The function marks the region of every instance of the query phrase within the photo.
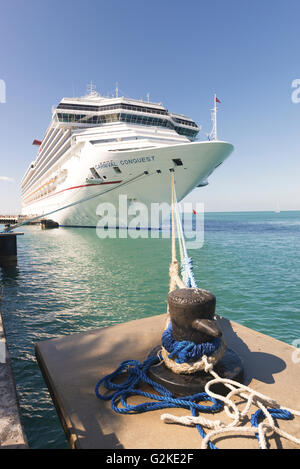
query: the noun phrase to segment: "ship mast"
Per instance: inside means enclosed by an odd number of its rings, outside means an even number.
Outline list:
[[[217,97],[215,92],[214,97],[214,107],[211,111],[211,118],[213,125],[213,127],[210,136],[211,140],[218,140],[217,133]]]

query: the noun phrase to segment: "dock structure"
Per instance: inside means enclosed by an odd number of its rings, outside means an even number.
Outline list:
[[[201,448],[201,437],[194,427],[162,423],[160,418],[163,413],[170,410],[157,410],[139,414],[123,415],[113,411],[109,401],[98,400],[95,394],[95,386],[99,379],[114,371],[125,360],[138,360],[143,362],[154,347],[160,344],[162,331],[164,330],[166,315],[161,315],[133,321],[122,324],[40,342],[36,344],[36,356],[41,370],[64,429],[71,448],[106,449],[190,449]],[[280,341],[218,316],[218,323],[222,330],[225,341],[242,359],[244,366],[244,383],[256,391],[269,396],[284,407],[300,410],[300,385],[299,360],[295,359],[296,348]],[[235,433],[220,435],[213,442],[221,449],[258,449],[258,443],[254,436]],[[300,439],[300,417],[289,420],[278,420],[280,429]],[[271,448],[295,449],[299,448],[295,443],[274,434],[267,440]],[[209,414],[209,418],[228,422],[228,417],[223,409],[221,413]],[[172,414],[179,416],[190,414],[188,410],[180,409],[170,409]],[[129,399],[132,405],[145,401],[145,398],[133,396]],[[257,407],[253,406],[253,412],[257,412]],[[142,390],[148,390],[146,385]]]
[[[11,365],[11,361],[8,349],[6,343],[5,333],[0,312],[0,449],[26,449],[28,445],[21,420],[21,413],[16,392],[16,388]]]
[[[33,218],[25,215],[8,215],[0,214],[0,224],[7,225],[12,225],[25,222],[31,220],[29,219]],[[29,222],[26,224],[38,224],[40,223],[40,219],[39,221]]]
[[[0,224],[15,224],[19,222],[20,215],[0,215]]]

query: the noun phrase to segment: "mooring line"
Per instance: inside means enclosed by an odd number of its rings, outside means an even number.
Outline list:
[[[115,187],[107,189],[108,190],[95,194],[91,195],[60,208],[54,210],[42,215],[33,218],[17,224],[8,227],[3,230],[4,233],[11,231],[15,229],[43,218],[68,208],[70,208],[79,204],[101,196],[106,194],[114,190],[119,189],[133,182],[139,178],[153,174],[148,172],[144,172],[122,183]]]
[[[218,449],[211,441],[212,438],[227,433],[251,434],[257,437],[260,449],[267,449],[267,437],[275,433],[300,446],[300,439],[283,431],[273,421],[279,419],[290,420],[295,415],[300,417],[300,411],[283,407],[278,404],[271,398],[231,379],[221,378],[214,369],[213,354],[208,356],[207,350],[215,353],[225,343],[221,341],[217,345],[216,350],[202,345],[203,353],[202,357],[198,357],[199,346],[195,352],[195,343],[186,341],[183,346],[182,342],[168,339],[166,345],[165,336],[162,340],[168,348],[167,352],[162,345],[161,350],[165,350],[168,360],[164,360],[165,366],[170,367],[170,361],[183,369],[201,365],[205,372],[211,374],[213,378],[205,385],[205,392],[176,399],[170,391],[149,378],[147,372],[150,366],[156,365],[164,354],[146,359],[143,363],[133,360],[122,362],[116,371],[100,379],[96,385],[95,391],[97,398],[111,401],[112,410],[125,414],[139,413],[159,409],[177,407],[189,409],[192,415],[178,417],[170,414],[162,414],[160,419],[166,423],[174,423],[195,426],[202,438],[202,448]],[[176,253],[175,222],[177,201],[176,196],[174,178],[174,171],[171,171],[172,205],[172,257],[169,271],[170,277],[170,291],[180,288],[189,288],[192,284],[197,288],[193,273],[192,266],[187,253],[183,232],[180,228],[180,221],[177,215],[177,227],[182,244],[185,264],[184,269],[187,286],[181,279],[178,272],[178,263]],[[219,412],[223,409],[232,422],[226,423],[219,420],[209,420],[199,416],[197,412]],[[127,398],[133,395],[143,396],[153,401],[135,405],[127,404]],[[213,392],[210,388],[216,384],[222,384],[231,391],[225,396]],[[232,398],[238,395],[247,401],[244,408],[240,411]],[[145,382],[155,390],[155,394],[141,391],[138,387],[141,382]],[[259,410],[249,417],[250,426],[241,426],[250,412],[252,406],[257,406]],[[127,373],[127,380],[121,384],[114,383],[114,378]],[[99,388],[103,385],[114,393],[108,395],[101,393]],[[169,326],[171,322],[168,309],[165,330],[170,330]],[[202,401],[210,401],[212,406],[203,406],[198,403]],[[211,429],[207,434],[203,431],[203,426]],[[198,361],[194,360],[196,352]]]

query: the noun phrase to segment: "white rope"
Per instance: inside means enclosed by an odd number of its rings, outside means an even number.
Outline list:
[[[200,360],[195,361],[187,362],[180,364],[171,358],[169,358],[169,352],[161,345],[161,355],[167,368],[169,368],[173,373],[178,374],[187,374],[185,375],[193,374],[200,371],[205,370],[206,366],[206,362],[203,360],[202,356]],[[206,357],[209,363],[213,365],[217,363],[224,355],[226,351],[226,345],[224,341],[225,340],[221,340],[220,346],[208,357]]]
[[[258,435],[259,445],[261,449],[267,449],[267,439],[276,434],[300,446],[300,439],[282,430],[276,426],[273,418],[266,406],[270,406],[275,409],[287,411],[296,416],[300,416],[300,411],[281,406],[273,399],[247,386],[233,380],[225,378],[221,378],[213,369],[213,365],[205,355],[202,358],[206,365],[205,371],[212,375],[213,379],[208,382],[205,387],[205,391],[209,396],[224,402],[224,411],[232,421],[226,424],[219,420],[213,421],[199,417],[194,417],[190,415],[182,416],[177,416],[170,414],[163,414],[160,419],[166,423],[174,423],[192,426],[199,424],[212,429],[202,441],[202,449],[207,449],[209,441],[214,437],[227,433],[234,432],[234,433]],[[259,424],[258,427],[250,426],[242,426],[247,418],[250,420],[249,414],[252,406],[257,406],[263,413],[267,421]],[[225,396],[212,392],[211,387],[216,384],[222,384],[231,391]],[[234,396],[239,396],[247,401],[243,409],[239,409],[237,404],[233,400]]]
[[[172,243],[175,238],[175,224],[174,219],[176,219],[180,252],[182,268],[183,268],[183,279],[186,287],[188,284],[192,287],[196,288],[197,287],[191,266],[191,260],[188,255],[180,216],[178,206],[174,177],[174,173],[172,170],[171,175],[172,201]],[[176,249],[175,252],[176,255]]]
[[[211,357],[203,356],[201,360],[201,369],[212,375],[212,379],[205,385],[205,391],[209,396],[224,402],[224,410],[227,416],[231,421],[228,423],[218,420],[210,420],[200,416],[196,417],[190,415],[180,416],[165,413],[161,415],[161,420],[166,423],[173,424],[180,424],[189,426],[202,425],[212,430],[208,432],[202,442],[202,449],[207,449],[208,445],[212,438],[224,434],[232,432],[233,433],[258,435],[259,445],[261,449],[268,449],[267,439],[276,434],[300,446],[300,439],[282,430],[276,426],[273,418],[266,406],[276,409],[289,412],[295,416],[300,416],[300,411],[281,406],[272,398],[236,381],[229,379],[220,377],[213,368],[214,362]],[[177,287],[182,288],[186,288],[179,276],[178,271],[178,264],[176,256],[175,231],[174,215],[176,214],[175,204],[177,203],[176,198],[174,182],[174,173],[171,173],[172,197],[172,262],[170,268],[170,292]],[[257,427],[250,425],[242,426],[246,420],[250,420],[250,410],[254,406],[261,410],[266,421],[260,423]],[[212,392],[211,387],[217,384],[222,384],[230,390],[226,396]],[[175,361],[176,365],[176,373],[187,373],[186,367],[192,364],[177,364]],[[236,395],[245,400],[245,405],[241,410],[234,401]],[[161,354],[167,366],[171,367],[169,361],[167,352]],[[168,316],[167,324],[171,321]],[[186,249],[183,253],[187,256]]]
[[[166,423],[170,423],[169,424],[173,423],[185,425],[189,426],[193,426],[199,424],[204,426],[208,428],[217,429],[224,427],[225,427],[225,423],[219,420],[210,420],[200,416],[196,417],[189,415],[178,417],[171,414],[166,413],[161,416],[161,420],[163,420],[165,424]]]

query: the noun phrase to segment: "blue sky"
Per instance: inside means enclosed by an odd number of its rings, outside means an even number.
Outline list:
[[[300,117],[300,104],[291,102],[292,81],[300,77],[299,45],[300,41],[300,1],[242,0],[150,0],[84,0],[2,0],[0,6],[0,79],[6,82],[6,103],[0,103],[0,211],[20,211],[20,181],[28,165],[35,157],[36,148],[31,146],[33,138],[42,138],[50,120],[52,105],[57,105],[63,96],[84,95],[88,81],[93,80],[99,92],[112,94],[117,80],[122,94],[136,98],[145,98],[149,91],[151,100],[161,102],[172,111],[189,115],[204,127],[201,137],[211,130],[210,111],[215,90],[222,103],[219,109],[219,137],[234,144],[236,152],[211,176],[208,188],[195,190],[187,199],[204,202],[207,211],[256,210],[274,210],[278,203],[282,210],[300,209],[300,141],[299,137]]]

